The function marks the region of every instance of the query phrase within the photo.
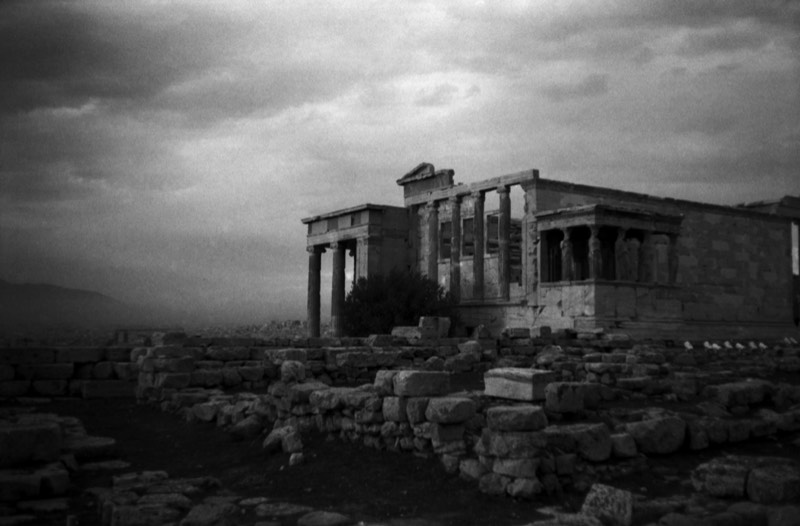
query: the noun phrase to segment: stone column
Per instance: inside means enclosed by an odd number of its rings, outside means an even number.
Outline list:
[[[602,272],[602,261],[601,242],[599,238],[599,226],[590,226],[590,236],[588,244],[589,251],[588,255],[589,261],[589,275],[590,279],[600,279],[603,277]]]
[[[639,250],[639,262],[638,271],[639,281],[645,283],[653,281],[653,262],[654,258],[653,235],[649,230],[644,233],[643,241]]]
[[[627,251],[628,247],[625,238],[627,231],[625,228],[618,228],[617,232],[617,236],[614,247],[615,265],[615,274],[616,280],[629,280],[628,261],[629,260]]]
[[[438,204],[435,200],[427,204],[427,225],[428,231],[427,262],[427,277],[432,280],[438,282],[438,231],[439,227],[438,214]]]
[[[457,303],[460,299],[460,287],[461,275],[460,271],[461,235],[461,226],[460,197],[454,196],[449,198],[449,202],[451,210],[451,222],[452,228],[450,266],[450,293]]]
[[[333,251],[332,264],[332,285],[331,308],[331,327],[332,335],[336,337],[343,336],[343,314],[345,295],[345,252],[346,248],[344,242],[335,242],[330,244]]]
[[[322,247],[312,246],[307,247],[308,257],[308,282],[307,305],[307,332],[309,337],[320,337],[320,304],[321,268],[321,254],[324,250]]]
[[[510,269],[510,248],[509,244],[510,232],[510,189],[506,186],[502,186],[497,189],[499,200],[498,247],[498,268],[499,274],[498,279],[501,299],[509,299]]]
[[[669,234],[668,237],[669,240],[668,247],[667,261],[668,265],[668,284],[674,284],[677,282],[678,264],[679,259],[678,254],[677,242],[678,236],[677,234]]]
[[[474,216],[473,223],[474,233],[473,270],[473,298],[480,301],[484,296],[484,194],[480,190],[471,194],[474,205]]]
[[[572,243],[570,237],[570,229],[566,228],[562,230],[564,237],[561,243],[561,251],[562,264],[561,266],[562,272],[561,281],[572,281],[573,277],[573,260]]]

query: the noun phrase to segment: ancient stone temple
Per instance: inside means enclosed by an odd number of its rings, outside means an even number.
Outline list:
[[[458,299],[462,331],[483,325],[495,333],[506,327],[599,328],[644,334],[699,334],[727,337],[784,334],[796,324],[798,288],[797,239],[800,222],[800,196],[736,206],[723,206],[666,198],[541,178],[535,169],[468,184],[455,184],[453,170],[439,170],[424,162],[396,182],[404,191],[404,207],[368,204],[303,219],[308,228],[309,275],[308,302],[309,334],[318,337],[320,322],[320,279],[322,252],[330,251],[332,262],[331,318],[333,335],[342,335],[342,307],[345,296],[345,258],[353,257],[354,279],[387,272],[394,267],[415,269],[437,281]],[[521,204],[512,207],[512,193]]]

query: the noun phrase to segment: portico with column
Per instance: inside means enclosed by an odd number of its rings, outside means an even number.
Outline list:
[[[322,336],[322,272],[329,263],[323,263],[323,254],[330,254],[330,324],[328,336],[344,336],[344,308],[348,279],[353,282],[377,274],[386,274],[394,267],[405,268],[408,264],[408,214],[405,208],[380,205],[367,204],[303,219],[303,223],[307,225],[308,277],[307,322],[307,333],[310,338]],[[348,273],[348,260],[352,271]]]

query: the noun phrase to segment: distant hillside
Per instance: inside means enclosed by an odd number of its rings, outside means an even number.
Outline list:
[[[18,284],[0,280],[0,325],[65,325],[87,327],[99,327],[123,325],[148,321],[140,309],[95,291],[67,288],[49,284]]]

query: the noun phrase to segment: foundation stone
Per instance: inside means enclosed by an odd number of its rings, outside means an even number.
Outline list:
[[[547,384],[556,380],[556,373],[552,371],[509,367],[491,369],[484,374],[485,394],[493,397],[525,401],[545,400],[545,388]]]

